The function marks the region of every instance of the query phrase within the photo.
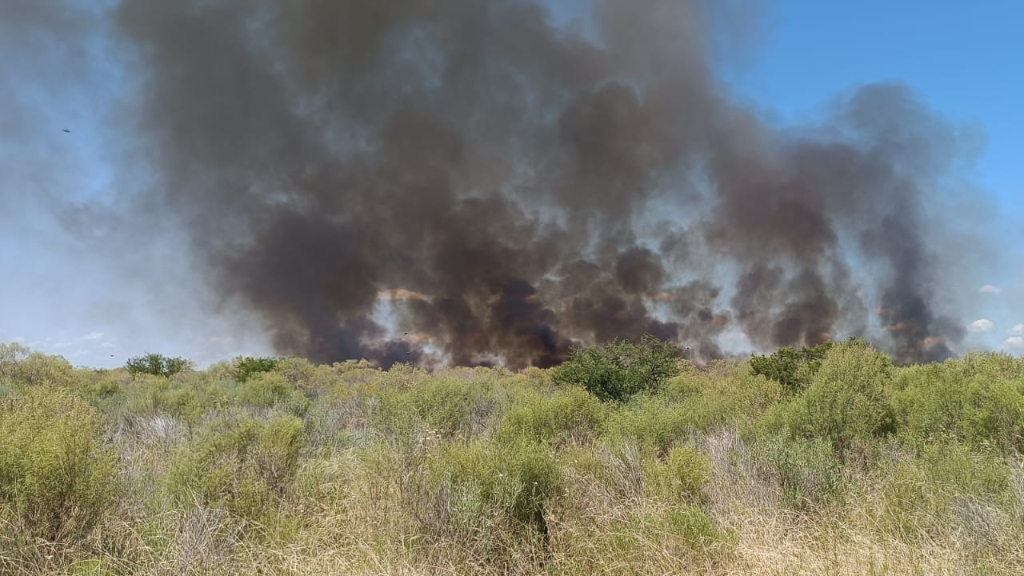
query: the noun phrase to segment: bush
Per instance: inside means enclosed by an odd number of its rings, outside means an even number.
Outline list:
[[[61,356],[55,356],[34,352],[20,344],[14,343],[10,344],[0,344],[0,383],[23,385],[71,386],[76,380],[76,374],[71,364]]]
[[[145,375],[135,379],[134,384],[126,388],[123,402],[120,409],[123,414],[156,416],[162,413],[181,420],[191,427],[199,423],[207,411],[224,407],[237,393],[233,382],[209,382],[203,376],[183,380],[181,375],[170,379],[160,376]],[[196,372],[189,375],[196,376]]]
[[[689,446],[681,446],[671,450],[663,460],[649,460],[644,472],[649,491],[664,498],[674,504],[686,504],[693,505],[702,503],[705,499],[705,489],[711,477],[711,465],[709,459],[699,451]]]
[[[192,367],[192,363],[186,359],[178,357],[166,357],[160,354],[154,353],[148,353],[143,356],[131,358],[127,361],[125,367],[132,376],[143,374],[168,377],[183,371]]]
[[[774,414],[791,433],[807,439],[821,438],[829,442],[842,459],[853,448],[866,446],[872,438],[893,431],[894,424],[890,402],[890,383],[893,367],[889,358],[868,345],[860,342],[852,342],[834,346],[826,355],[807,389],[791,403]]]
[[[1004,504],[1011,504],[1013,496],[1012,473],[1004,460],[991,454],[972,452],[968,446],[955,441],[933,444],[926,447],[920,455],[921,465],[931,481],[955,493],[968,495],[1000,502]]]
[[[657,395],[638,395],[611,413],[606,426],[606,437],[615,440],[628,440],[644,450],[654,447],[659,458],[666,456],[671,448],[694,431],[709,432],[718,427],[737,425],[742,432],[768,409],[785,397],[780,384],[761,376],[751,375],[746,365],[728,361],[716,361],[701,369],[690,368],[680,375],[667,381]]]
[[[729,361],[715,361],[702,370],[691,370],[665,384],[665,391],[670,398],[678,398],[678,409],[685,412],[693,428],[706,432],[718,427],[734,424],[740,425],[741,429],[758,418],[762,413],[786,397],[782,385],[763,376],[751,374],[744,365]]]
[[[693,549],[706,549],[728,542],[727,534],[721,530],[713,519],[701,509],[690,506],[679,506],[668,510],[665,517],[666,527],[670,533],[679,535],[688,546]]]
[[[810,565],[841,572],[842,554],[867,543],[890,572],[1024,573],[1019,534],[1024,516],[1024,359],[982,353],[934,364],[898,367],[864,343],[836,343],[821,357],[798,357],[786,385],[742,357],[697,365],[682,359],[661,373],[679,372],[657,384],[631,375],[639,344],[580,351],[581,364],[513,373],[500,368],[451,368],[434,373],[399,364],[386,372],[357,361],[327,366],[292,357],[270,364],[240,359],[170,376],[72,368],[64,359],[0,345],[0,574],[144,573],[323,572],[334,560],[358,570],[521,574],[797,572]],[[741,542],[765,542],[786,539],[773,567],[751,563]],[[571,378],[582,382],[595,373],[590,392]]]
[[[239,389],[239,400],[244,404],[252,407],[268,409],[278,407],[297,416],[303,416],[308,410],[310,402],[304,395],[293,387],[282,375],[272,372],[265,372],[256,374],[247,380]]]
[[[674,557],[690,556],[693,551],[700,552],[700,559],[708,565],[713,565],[717,554],[726,551],[736,538],[731,531],[722,529],[710,515],[700,508],[686,504],[669,507],[663,510],[643,510],[622,520],[615,521],[613,528],[602,535],[599,554],[608,556],[598,559],[598,563],[617,563],[634,568],[623,572],[630,574],[664,573],[651,570],[651,558],[658,554],[670,555]],[[704,573],[692,568],[679,573]]]
[[[542,535],[548,534],[544,511],[548,502],[562,492],[561,475],[551,453],[543,445],[519,442],[509,443],[478,442],[448,445],[431,466],[431,488],[435,510],[432,519],[444,521],[444,526],[434,526],[434,530],[441,529],[456,537],[470,538],[487,548],[493,537],[506,533],[524,535],[523,530]]]
[[[762,474],[781,489],[783,505],[796,510],[805,511],[820,505],[837,501],[842,496],[843,478],[841,465],[828,441],[820,438],[810,439],[794,439],[779,435],[762,440],[754,446],[754,455]]]
[[[627,442],[658,456],[666,456],[679,439],[684,438],[692,427],[692,421],[688,412],[677,404],[670,403],[662,397],[642,395],[634,398],[626,404],[611,412],[604,428],[604,436],[615,443]]]
[[[0,345],[0,384],[13,384],[16,379],[20,380],[19,375],[19,366],[31,353],[30,349],[23,345],[18,343],[5,343]]]
[[[452,378],[436,377],[413,386],[407,393],[412,408],[423,422],[446,437],[459,436],[467,436],[472,432],[474,411],[478,407],[485,408],[487,403],[485,396],[487,391],[484,387],[472,382]]]
[[[116,395],[122,392],[122,387],[120,382],[115,378],[107,376],[100,379],[86,387],[84,391],[88,396],[97,399],[106,399]]]
[[[90,531],[112,502],[116,483],[116,459],[111,450],[104,446],[103,422],[97,411],[83,400],[63,390],[28,390],[0,402],[0,502],[14,510],[26,530],[33,535],[50,540],[80,537]]]
[[[238,381],[244,383],[256,374],[273,371],[281,361],[275,358],[261,357],[257,358],[251,357],[237,357],[233,363],[233,369],[235,377]]]
[[[895,382],[897,391],[893,399],[895,416],[904,439],[919,445],[939,436],[951,435],[970,444],[975,448],[994,447],[1005,453],[1024,452],[1024,376],[1014,371],[1016,361],[996,354],[972,354],[960,360],[949,360],[942,364],[933,364],[903,368]]]
[[[338,383],[340,372],[330,366],[322,365],[316,365],[303,358],[290,357],[278,360],[272,372],[281,376],[294,388],[310,398],[315,398]]]
[[[267,517],[273,510],[275,503],[286,493],[297,470],[299,454],[303,446],[303,425],[301,420],[292,416],[282,416],[269,421],[264,421],[249,417],[234,423],[224,422],[216,423],[173,461],[167,479],[169,492],[179,505],[187,508],[197,504],[209,507],[221,507],[240,517],[259,520]]]
[[[22,344],[15,342],[9,343],[0,343],[0,376],[6,375],[6,370],[10,368],[13,364],[22,360],[32,353],[30,349]]]
[[[805,346],[798,350],[790,347],[781,348],[771,355],[763,356],[753,356],[749,362],[751,373],[755,375],[762,375],[783,385],[787,390],[797,392],[802,390],[808,386],[811,378],[820,366],[821,362],[834,344],[831,340],[814,347]]]
[[[991,454],[974,453],[965,445],[954,440],[925,446],[919,456],[898,452],[895,461],[886,463],[887,474],[883,483],[880,523],[883,528],[905,536],[916,537],[942,530],[955,529],[967,519],[963,534],[971,534],[975,531],[968,518],[963,517],[958,505],[976,503],[1012,511],[1019,503],[1013,480],[1013,474],[1006,461]]]
[[[507,411],[497,430],[497,437],[500,441],[513,442],[521,440],[537,443],[553,443],[573,440],[582,441],[591,439],[599,434],[604,420],[604,409],[592,395],[577,387],[573,387],[550,394],[543,394],[536,392],[521,394]]]
[[[660,340],[651,336],[645,336],[637,343],[620,341],[601,347],[576,348],[571,351],[569,359],[552,370],[553,381],[560,385],[579,385],[603,401],[623,401],[640,392],[656,390],[668,379],[678,374],[680,350],[674,343]]]
[[[666,464],[668,475],[673,491],[689,501],[698,502],[704,499],[704,490],[710,479],[711,473],[711,465],[709,459],[703,454],[695,449],[688,447],[682,447],[672,450],[669,454]]]

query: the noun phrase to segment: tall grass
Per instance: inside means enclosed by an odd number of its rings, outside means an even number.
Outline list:
[[[66,361],[8,345],[0,348],[0,574],[762,574],[1024,574],[1024,359],[995,354],[975,354],[937,364],[901,367],[864,343],[848,342],[821,349],[820,355],[788,355],[770,371],[739,360],[699,366],[679,360],[668,379],[645,380],[625,395],[596,394],[549,371],[460,368],[430,373],[401,364],[385,372],[359,361],[320,367],[298,358],[218,365],[204,371],[184,370],[169,377],[72,368]],[[601,364],[588,356],[586,377]]]

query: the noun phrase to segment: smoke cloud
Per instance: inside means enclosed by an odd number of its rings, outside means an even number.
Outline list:
[[[192,254],[218,292],[239,300],[264,321],[278,351],[328,361],[366,357],[387,365],[397,361],[550,366],[564,359],[572,345],[651,335],[677,340],[702,358],[720,357],[719,338],[727,331],[742,331],[756,347],[813,344],[827,338],[869,334],[902,361],[944,359],[965,334],[933,292],[942,275],[944,254],[929,249],[931,236],[947,217],[929,210],[932,197],[960,162],[958,132],[900,84],[870,84],[836,98],[822,123],[779,127],[731,97],[714,71],[716,17],[709,3],[672,0],[594,1],[575,25],[561,25],[543,4],[522,0],[263,0],[134,0],[118,6],[112,15],[140,92],[127,108],[153,176],[159,208],[176,216],[188,232]]]

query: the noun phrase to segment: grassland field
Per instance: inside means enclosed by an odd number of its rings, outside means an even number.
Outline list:
[[[773,378],[744,359],[697,364],[674,359],[669,370],[626,382],[629,366],[605,366],[598,350],[591,363],[551,369],[454,368],[429,372],[402,364],[385,371],[361,361],[319,366],[298,358],[245,365],[240,359],[164,376],[136,371],[74,368],[61,357],[32,352],[16,344],[0,345],[0,574],[147,575],[229,574],[446,575],[476,574],[615,575],[619,574],[790,575],[1024,575],[1024,358],[980,352],[941,363],[900,366],[863,341],[833,344],[817,358],[791,358]]]

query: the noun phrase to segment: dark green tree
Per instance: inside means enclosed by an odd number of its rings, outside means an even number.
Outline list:
[[[813,347],[804,346],[800,350],[790,347],[784,347],[769,355],[753,356],[749,362],[752,373],[756,375],[762,375],[781,384],[789,391],[799,391],[805,389],[827,353],[835,344],[831,341],[826,341]]]
[[[178,357],[167,357],[157,353],[148,353],[142,356],[131,358],[127,361],[125,367],[133,376],[141,374],[169,377],[193,366],[190,360]]]
[[[650,336],[644,336],[639,342],[619,341],[600,347],[582,347],[573,349],[568,360],[554,369],[552,377],[555,383],[581,386],[603,401],[623,401],[638,393],[657,389],[668,379],[678,374],[680,370],[679,361],[681,351],[676,344]]]
[[[234,370],[236,379],[240,382],[246,382],[248,379],[257,374],[274,370],[281,360],[268,357],[239,357],[234,360]]]

